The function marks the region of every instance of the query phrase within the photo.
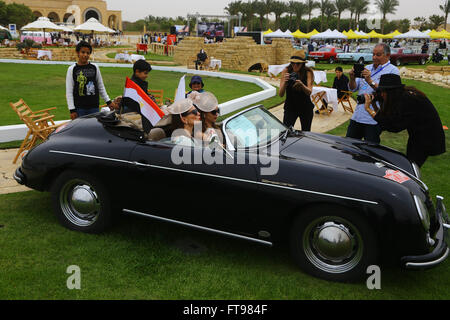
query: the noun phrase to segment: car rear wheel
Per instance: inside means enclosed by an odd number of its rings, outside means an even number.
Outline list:
[[[88,174],[78,172],[68,171],[61,174],[54,183],[52,189],[52,200],[55,213],[60,223],[69,229],[88,233],[99,233],[105,230],[111,223],[112,208],[111,199],[106,188],[98,179]]]
[[[330,57],[329,62],[330,64],[334,64],[335,62],[335,58],[334,57]]]
[[[290,237],[291,252],[294,259],[300,267],[311,275],[328,280],[341,282],[356,281],[362,278],[366,273],[368,266],[376,264],[378,254],[376,237],[373,231],[362,217],[356,213],[347,209],[328,206],[321,206],[313,208],[302,214],[296,219],[291,230]]]

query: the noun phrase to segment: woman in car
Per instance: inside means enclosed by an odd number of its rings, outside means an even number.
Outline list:
[[[216,122],[219,115],[219,104],[217,99],[211,92],[205,92],[200,94],[196,93],[189,95],[189,99],[193,100],[194,106],[195,104],[200,111],[200,116],[202,123],[202,128],[201,132],[195,132],[195,137],[209,143],[215,139],[216,142],[223,144],[223,135],[221,131],[219,126],[216,125]]]
[[[193,136],[194,124],[195,126],[196,122],[200,123],[200,113],[194,105],[191,99],[185,99],[177,101],[168,107],[168,111],[172,114],[172,131],[171,142],[177,144],[188,146],[192,146],[197,145]]]

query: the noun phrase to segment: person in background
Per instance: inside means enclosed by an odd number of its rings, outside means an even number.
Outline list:
[[[89,61],[90,56],[92,53],[92,46],[88,43],[82,40],[76,47],[76,51],[78,59],[76,63],[68,68],[66,79],[66,97],[71,119],[74,120],[79,117],[88,115],[99,112],[99,100],[100,95],[110,108],[116,108],[118,107],[109,97],[106,91],[99,67],[95,64],[91,64]]]
[[[342,67],[336,67],[335,71],[336,75],[336,76],[333,83],[333,88],[337,90],[338,99],[342,98],[345,94],[343,91],[349,91],[349,81],[348,76],[344,75]],[[326,108],[328,107],[328,103],[324,100],[322,100],[323,103]],[[320,111],[316,111],[317,114]]]
[[[378,88],[381,93],[382,101],[379,108],[376,103],[373,103],[373,96],[366,95],[365,109],[380,125],[382,130],[393,132],[408,131],[409,137],[407,145],[407,158],[421,167],[429,156],[434,156],[446,153],[445,136],[443,126],[438,113],[431,101],[427,98],[425,94],[413,87],[406,87],[401,82],[400,76],[393,74],[387,74],[382,76]]]
[[[206,53],[202,48],[199,53],[197,55],[197,59],[195,62],[194,60],[195,64],[196,70],[198,70],[198,66],[202,64],[206,61],[208,57]]]
[[[201,77],[196,75],[192,77],[190,82],[189,87],[192,89],[186,95],[186,97],[195,91],[199,93],[203,93],[204,91],[204,84]]]
[[[429,49],[428,45],[426,41],[424,41],[424,43],[422,47],[421,48],[421,53],[424,54],[428,54],[428,49]]]
[[[293,127],[300,116],[301,126],[303,131],[310,131],[314,114],[313,111],[314,105],[312,102],[310,97],[312,92],[314,77],[313,69],[306,67],[306,55],[303,49],[294,53],[290,60],[290,65],[283,70],[281,77],[279,95],[283,98],[285,94],[287,95],[284,108],[284,116],[283,123],[288,127]]]
[[[382,75],[387,74],[400,74],[399,69],[390,63],[390,47],[386,44],[383,43],[376,45],[373,51],[373,64],[366,67],[362,73],[362,78],[355,78],[354,68],[350,72],[349,89],[355,92],[358,91],[360,95],[369,94],[373,94],[378,87],[378,84]],[[375,143],[380,143],[380,138],[381,130],[377,123],[366,110],[363,104],[358,104],[348,127],[346,137],[357,139],[363,139]]]

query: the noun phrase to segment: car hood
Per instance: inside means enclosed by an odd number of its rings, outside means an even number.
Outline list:
[[[378,157],[372,152],[370,152],[370,145],[362,141],[319,134],[301,132],[295,137],[289,137],[279,154],[283,157],[300,161],[306,161],[330,167],[334,167],[382,177],[387,176],[388,170],[397,171],[401,169]],[[392,153],[398,153],[392,150]],[[405,174],[411,174],[405,171]]]

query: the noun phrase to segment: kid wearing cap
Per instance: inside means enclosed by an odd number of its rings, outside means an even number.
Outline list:
[[[189,86],[192,90],[186,94],[186,97],[188,97],[188,95],[195,91],[201,93],[205,92],[204,91],[204,84],[201,77],[196,75],[197,76],[193,76],[190,82]]]

